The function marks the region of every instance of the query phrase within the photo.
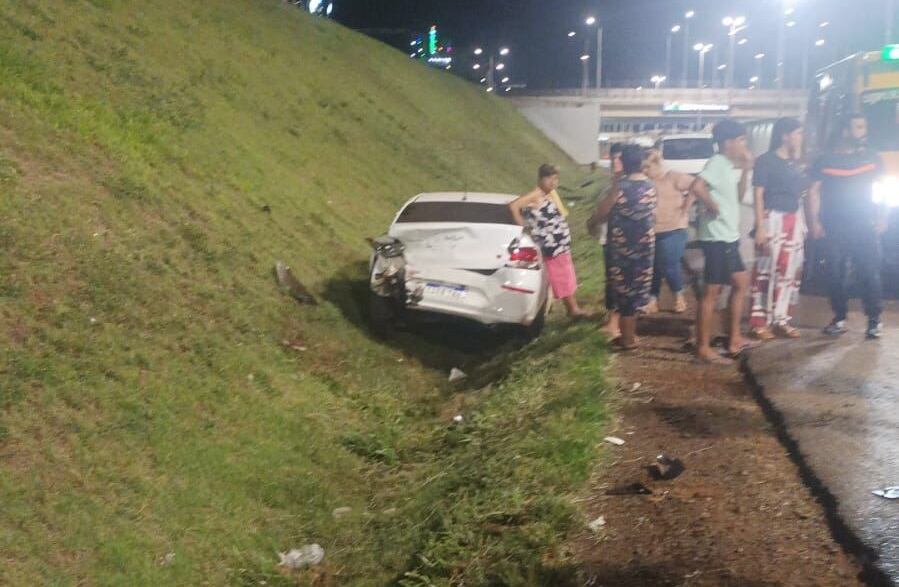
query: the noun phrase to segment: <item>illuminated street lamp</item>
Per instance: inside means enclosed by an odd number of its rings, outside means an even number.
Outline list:
[[[705,64],[705,55],[714,48],[714,44],[705,44],[701,42],[694,45],[693,49],[698,53],[699,61],[699,69],[698,88],[703,88]]]
[[[507,57],[511,52],[507,46],[502,46],[497,49],[484,49],[481,45],[473,50],[474,55],[479,56],[489,54],[488,61],[486,67],[487,71],[485,76],[487,85],[487,91],[493,91],[496,85],[495,80],[495,72],[506,70],[506,64],[502,62],[498,62],[497,56]],[[481,70],[481,64],[476,62],[473,66],[473,70]]]

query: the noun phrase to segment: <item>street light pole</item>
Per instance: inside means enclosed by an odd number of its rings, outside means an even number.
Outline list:
[[[581,57],[582,67],[582,78],[581,82],[582,88],[582,93],[585,97],[588,93],[589,83],[589,37],[585,34],[584,45],[584,50]]]
[[[703,88],[705,65],[705,56],[709,51],[713,49],[714,45],[712,44],[697,43],[694,48],[699,54],[699,69],[698,88],[701,89]]]
[[[492,54],[489,58],[488,70],[487,77],[488,80],[487,85],[488,88],[493,88],[495,91],[495,58]]]
[[[683,56],[683,73],[682,88],[688,88],[689,72],[689,49],[690,27],[690,21],[695,15],[694,10],[690,10],[685,13],[684,33]]]
[[[729,27],[728,33],[729,39],[729,50],[726,79],[726,86],[733,89],[735,72],[735,54],[736,38],[737,34],[746,28],[746,18],[742,16],[734,17],[727,16],[722,22],[725,26]]]
[[[668,80],[672,80],[672,50],[673,36],[681,30],[681,25],[675,25],[670,30],[667,36],[666,49],[666,70],[665,75]]]
[[[603,45],[603,28],[601,24],[598,24],[597,29],[597,40],[596,63],[596,81],[595,85],[596,89],[600,89],[602,85]]]
[[[894,29],[895,5],[894,0],[886,0],[886,18],[885,39],[884,44],[890,44],[894,42],[894,36],[893,38]]]

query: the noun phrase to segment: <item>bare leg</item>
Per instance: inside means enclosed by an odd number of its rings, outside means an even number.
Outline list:
[[[622,316],[620,319],[621,333],[620,344],[623,348],[628,349],[634,348],[638,343],[636,336],[636,316],[630,316],[626,317]]]
[[[606,325],[601,329],[613,338],[617,338],[621,335],[620,324],[620,314],[614,310],[609,311],[609,319]]]
[[[741,331],[741,322],[743,311],[745,297],[749,286],[749,275],[746,271],[738,273],[732,275],[732,289],[729,301],[729,350],[732,354],[740,352],[743,348],[744,342]]]
[[[575,297],[571,296],[563,299],[567,312],[570,317],[583,317],[589,315],[580,308]]]
[[[697,331],[697,345],[696,350],[697,356],[701,359],[711,361],[716,361],[721,358],[710,346],[712,324],[716,303],[722,287],[721,285],[707,285],[698,306]]]

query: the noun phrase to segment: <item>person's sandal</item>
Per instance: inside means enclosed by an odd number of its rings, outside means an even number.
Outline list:
[[[760,341],[765,342],[770,341],[775,339],[776,337],[769,329],[765,328],[756,328],[751,331],[752,337]]]
[[[775,334],[781,337],[791,339],[797,339],[801,337],[801,332],[796,328],[789,325],[779,325],[775,327]]]
[[[678,314],[682,314],[686,312],[687,306],[685,298],[681,295],[676,298],[674,309],[674,313]]]

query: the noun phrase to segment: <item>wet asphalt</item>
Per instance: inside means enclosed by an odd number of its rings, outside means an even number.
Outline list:
[[[746,366],[778,418],[782,417],[783,431],[794,444],[800,460],[829,502],[831,497],[838,533],[843,522],[851,538],[857,538],[878,557],[872,564],[899,586],[899,500],[889,500],[873,495],[872,490],[899,485],[899,302],[889,302],[884,317],[885,337],[877,342],[864,339],[865,318],[856,305],[848,322],[852,331],[836,339],[824,336],[820,330],[831,318],[829,307],[823,298],[804,297],[794,323],[803,329],[803,339],[796,341],[775,341],[751,352]]]

